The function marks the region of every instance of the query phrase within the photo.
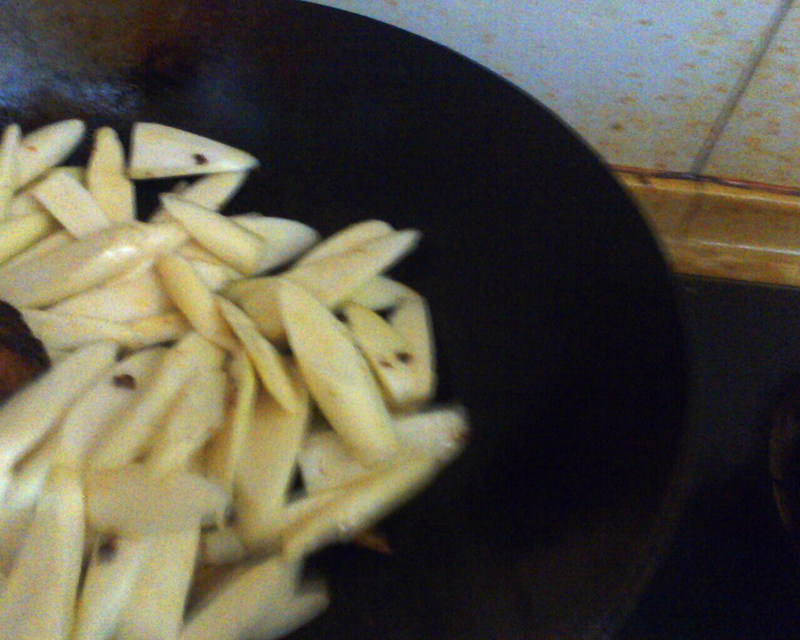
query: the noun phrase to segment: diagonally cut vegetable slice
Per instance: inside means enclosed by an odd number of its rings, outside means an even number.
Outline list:
[[[44,310],[20,308],[20,312],[33,333],[41,340],[48,353],[57,352],[61,350],[71,350],[101,340],[108,340],[123,344],[133,344],[136,340],[136,334],[127,325],[94,318],[67,315]]]
[[[326,306],[333,308],[346,299],[350,293],[382,271],[390,267],[415,246],[420,234],[412,229],[388,234],[361,245],[358,250],[334,255],[291,268],[279,277],[269,276],[244,279],[232,282],[223,289],[223,295],[237,304],[255,321],[262,333],[272,340],[282,340],[283,328],[279,320],[280,314],[277,308],[277,290],[282,280],[290,280],[304,287]]]
[[[182,224],[186,231],[190,235],[202,246],[240,272],[246,275],[251,275],[264,271],[269,264],[268,246],[260,236],[229,220],[216,212],[186,201],[174,195],[166,194],[160,198],[169,215]]]
[[[3,262],[0,268],[0,280],[3,280],[3,274],[11,272],[26,261],[37,258],[58,247],[75,242],[74,237],[65,230],[61,229],[50,233],[7,261]],[[55,222],[49,214],[44,213],[52,222],[53,225]]]
[[[59,164],[69,157],[79,144],[85,132],[85,125],[81,120],[74,119],[56,122],[42,127],[25,135],[20,142],[17,155],[17,164],[16,187],[20,188],[49,169]]]
[[[76,618],[71,640],[106,640],[111,638],[121,616],[123,609],[132,595],[139,573],[149,556],[152,544],[149,537],[131,538],[116,536],[100,536],[94,546],[83,583],[76,612]]]
[[[141,464],[135,464],[113,470],[87,470],[84,475],[84,485],[87,521],[97,532],[130,536],[136,536],[167,533],[192,529],[200,523],[215,524],[223,521],[229,507],[230,497],[219,486],[197,474],[184,471],[174,471],[159,475],[155,475]]]
[[[357,534],[369,527],[386,515],[390,510],[403,503],[426,486],[441,468],[441,464],[431,456],[415,455],[401,455],[388,466],[377,470],[333,492],[335,497],[293,524],[282,532],[282,554],[290,560],[299,559],[331,543],[349,541]]]
[[[269,259],[265,262],[264,270],[274,269],[297,258],[319,241],[319,233],[311,227],[296,221],[274,217],[269,217],[256,213],[229,216],[228,219],[261,237],[267,244]]]
[[[17,163],[17,154],[21,136],[21,130],[18,124],[9,124],[3,131],[2,138],[0,138],[0,220],[7,218],[9,205],[13,196],[16,185]]]
[[[220,211],[240,189],[248,175],[248,171],[232,171],[212,174],[202,177],[187,185],[179,194],[182,199],[211,210]]]
[[[246,439],[252,424],[257,394],[257,383],[256,374],[250,359],[244,349],[238,349],[235,354],[230,369],[235,395],[232,406],[228,412],[224,429],[216,436],[207,449],[205,459],[206,473],[215,479],[228,493],[232,494],[235,475]]]
[[[0,298],[16,306],[42,307],[56,303],[65,298],[98,285],[156,256],[170,251],[184,242],[187,236],[178,224],[145,224],[120,225],[91,234],[74,243],[58,247],[35,259],[31,259],[13,270],[4,270],[0,279]]]
[[[86,167],[86,186],[96,202],[109,220],[115,223],[126,223],[135,220],[135,193],[133,184],[126,175],[124,152],[122,145],[116,132],[111,127],[102,127],[95,132],[93,148]]]
[[[0,629],[3,637],[16,640],[68,640],[72,625],[73,611],[81,568],[84,533],[84,506],[80,483],[76,472],[64,469],[54,469],[51,473],[26,540],[0,596]]]
[[[306,493],[311,496],[335,489],[341,488],[354,481],[369,474],[369,470],[360,463],[352,454],[350,450],[336,433],[330,430],[320,430],[312,433],[307,437],[298,456],[298,464]]]
[[[177,639],[183,619],[184,611],[198,552],[199,542],[199,525],[193,528],[149,538],[150,553],[139,573],[132,595],[122,613],[116,635],[117,640],[130,640]]]
[[[326,589],[320,583],[310,587],[297,587],[301,567],[296,563],[287,563],[278,555],[259,562],[234,576],[221,586],[209,601],[192,614],[179,636],[179,640],[237,640],[254,637],[266,640],[280,637],[303,625],[323,611],[327,607],[329,600]]]
[[[196,331],[215,344],[230,351],[234,350],[236,345],[235,339],[216,302],[213,294],[189,262],[174,253],[161,257],[154,265],[161,279],[162,286],[175,305],[184,315]]]
[[[15,256],[47,236],[58,228],[58,222],[48,213],[40,212],[3,220],[0,224],[0,264]]]
[[[117,349],[115,345],[108,343],[96,343],[77,351],[55,365],[47,372],[11,397],[0,409],[0,498],[5,494],[9,474],[15,462],[48,433],[62,414],[99,375],[113,364]]]
[[[318,244],[297,262],[298,266],[309,263],[335,255],[348,252],[364,244],[390,234],[394,231],[392,226],[382,220],[368,220],[353,224],[339,231]]]
[[[171,127],[155,123],[139,122],[134,124],[131,136],[131,152],[128,171],[129,177],[133,179],[143,179],[192,175],[246,170],[258,166],[258,160],[248,153],[207,138]]]
[[[255,325],[245,313],[235,305],[225,299],[218,297],[217,301],[223,315],[228,322],[250,358],[264,386],[282,407],[289,411],[294,411],[298,405],[297,386],[293,384],[290,376],[280,355],[274,346],[259,333]]]
[[[287,499],[289,489],[294,476],[297,458],[310,418],[310,405],[307,392],[298,410],[291,412],[284,410],[264,394],[260,395],[257,401],[253,423],[248,433],[236,473],[234,494],[236,498],[235,507],[237,516],[236,527],[245,543],[249,545],[263,537],[263,532],[272,527],[279,518]]]
[[[279,293],[281,311],[290,344],[303,377],[313,398],[330,423],[362,462],[371,465],[386,459],[396,452],[398,444],[385,403],[366,362],[347,334],[346,328],[317,300],[300,286],[285,282]]]
[[[201,539],[201,559],[204,564],[220,565],[237,563],[246,560],[248,552],[243,542],[235,530],[228,525],[202,532]]]
[[[378,275],[371,279],[352,291],[347,297],[347,301],[356,303],[376,311],[389,309],[401,303],[404,299],[414,297],[419,295],[411,288],[386,276]]]
[[[435,346],[432,322],[427,302],[422,296],[414,296],[403,300],[388,317],[389,324],[406,340],[411,358],[407,363],[409,369],[412,385],[407,394],[406,401],[407,405],[422,404],[434,398],[437,384],[435,362]]]
[[[198,334],[191,331],[165,354],[156,371],[122,413],[114,417],[107,429],[105,438],[93,452],[88,461],[90,466],[97,468],[110,468],[119,467],[130,462],[144,451],[155,429],[172,405],[185,383],[200,370],[220,368],[225,354],[217,347]]]
[[[134,269],[133,273],[126,273],[98,287],[79,293],[52,306],[48,310],[55,313],[93,318],[117,322],[129,322],[172,311],[175,307],[164,290],[159,277],[152,267]]]
[[[90,192],[76,180],[63,171],[58,170],[50,173],[47,178],[36,184],[32,191],[32,195],[76,238],[80,238],[100,230],[111,226],[111,221],[103,211]]]
[[[408,343],[391,325],[375,312],[355,303],[346,303],[342,308],[342,312],[355,341],[368,361],[373,373],[379,382],[391,407],[402,407],[418,400],[414,393],[416,389],[412,366],[414,357]]]
[[[147,317],[128,323],[129,328],[135,333],[134,345],[127,345],[141,347],[179,340],[191,331],[191,327],[181,312],[175,311]]]
[[[160,474],[176,469],[184,468],[190,459],[222,425],[224,418],[224,405],[227,392],[228,376],[223,370],[203,370],[188,380],[164,424],[155,437],[152,447],[144,461],[145,466],[155,474]]]
[[[129,354],[100,376],[96,383],[81,396],[64,415],[55,438],[54,463],[66,466],[81,467],[87,456],[95,447],[104,434],[104,430],[114,415],[118,414],[131,400],[133,396],[151,376],[162,360],[167,350],[163,347],[154,347]]]

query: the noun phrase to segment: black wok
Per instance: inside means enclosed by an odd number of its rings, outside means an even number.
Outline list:
[[[344,546],[321,554],[312,565],[331,579],[334,601],[329,613],[296,634],[296,638],[460,639],[590,637],[608,636],[624,617],[658,561],[679,510],[686,434],[687,362],[671,279],[647,226],[603,165],[571,131],[531,98],[488,71],[435,44],[370,20],[301,2],[197,0],[182,2],[3,1],[0,35],[0,121],[19,121],[26,128],[64,117],[84,117],[91,125],[110,124],[126,132],[136,119],[164,122],[237,145],[257,155],[263,164],[229,210],[254,210],[299,219],[327,233],[359,219],[376,217],[424,231],[423,245],[397,274],[430,298],[437,335],[441,375],[440,399],[462,401],[471,411],[474,435],[466,454],[431,488],[384,524],[394,552],[390,557]]]

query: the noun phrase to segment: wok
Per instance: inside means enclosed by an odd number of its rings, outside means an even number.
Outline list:
[[[367,638],[395,639],[588,638],[609,636],[624,618],[656,564],[677,518],[685,475],[687,359],[671,278],[646,224],[595,154],[551,113],[511,84],[443,47],[388,26],[336,10],[288,0],[159,2],[3,1],[0,34],[0,119],[32,127],[58,118],[83,117],[92,126],[109,124],[126,133],[134,120],[153,120],[204,134],[250,151],[263,163],[228,210],[253,210],[299,219],[327,234],[357,220],[375,217],[425,232],[421,247],[396,273],[431,300],[441,375],[440,401],[462,401],[470,410],[474,435],[465,455],[430,488],[383,524],[394,553],[387,556],[351,547],[332,548],[313,559],[312,569],[329,577],[334,598],[330,611],[294,637],[306,639]]]

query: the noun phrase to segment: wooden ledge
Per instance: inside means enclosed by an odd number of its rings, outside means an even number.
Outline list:
[[[794,286],[800,286],[800,195],[788,190],[761,185],[725,184],[712,180],[699,180],[627,170],[617,170],[615,175],[637,204],[657,236],[674,270],[680,273]]]

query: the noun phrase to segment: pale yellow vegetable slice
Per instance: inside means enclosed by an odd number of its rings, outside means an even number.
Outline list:
[[[175,307],[163,287],[160,278],[152,267],[135,269],[131,274],[124,274],[98,287],[79,293],[52,306],[48,310],[54,313],[100,319],[115,322],[129,322],[174,311]]]
[[[201,370],[185,384],[181,393],[166,419],[164,425],[155,436],[153,444],[144,461],[145,466],[154,473],[158,474],[185,467],[191,458],[222,425],[224,418],[224,407],[227,393],[228,377],[224,370]]]
[[[279,293],[281,313],[291,347],[305,382],[313,398],[330,423],[361,461],[369,465],[385,460],[397,451],[398,441],[386,406],[377,383],[371,374],[367,362],[350,339],[345,328],[330,311],[302,287],[285,282]]]
[[[65,230],[61,229],[50,233],[27,248],[9,260],[3,263],[0,269],[0,280],[3,280],[4,275],[14,270],[20,265],[28,261],[39,257],[58,247],[73,243],[75,240],[71,234]]]
[[[422,296],[415,296],[404,299],[388,317],[389,324],[406,340],[411,358],[407,363],[410,375],[411,387],[407,390],[406,405],[411,406],[425,403],[434,397],[437,385],[435,345],[432,322],[427,302]]]
[[[169,177],[247,170],[258,166],[258,160],[248,153],[205,137],[156,123],[140,122],[134,124],[131,136],[131,152],[128,170],[129,177],[133,179],[143,179]]]
[[[133,221],[136,217],[134,185],[126,176],[124,151],[116,131],[109,127],[102,127],[95,132],[92,152],[87,163],[85,181],[89,192],[110,221],[114,223],[125,223]]]
[[[53,215],[64,228],[77,238],[82,237],[111,226],[111,221],[88,190],[72,177],[61,171],[54,171],[46,178],[35,186],[32,191],[32,195]]]
[[[155,475],[141,464],[134,464],[111,470],[87,470],[84,474],[87,522],[99,533],[137,536],[167,533],[191,529],[200,523],[217,524],[224,520],[230,504],[230,497],[217,485],[198,474],[178,470],[159,475]]]
[[[391,407],[403,407],[419,400],[415,393],[417,386],[414,376],[416,369],[412,368],[414,356],[408,343],[390,324],[374,311],[354,303],[345,303],[341,309],[355,342],[359,347],[369,363],[373,373],[379,382]]]
[[[401,455],[388,466],[376,470],[368,475],[334,491],[335,497],[282,532],[282,554],[290,560],[299,559],[331,543],[349,541],[360,532],[373,525],[390,511],[405,502],[428,485],[442,465],[433,457],[419,455]]]
[[[264,270],[274,269],[294,260],[303,254],[320,240],[319,232],[308,226],[296,221],[274,217],[268,217],[258,213],[249,213],[229,216],[228,219],[261,237],[266,242],[269,257],[264,266]]]
[[[161,197],[162,202],[169,215],[182,224],[188,234],[203,247],[241,273],[247,275],[252,275],[264,271],[269,264],[269,253],[267,245],[260,236],[229,220],[219,213],[184,200],[174,195],[166,194]]]
[[[212,477],[229,493],[233,493],[234,480],[245,442],[253,421],[257,392],[257,383],[256,374],[250,359],[244,349],[239,349],[234,355],[230,370],[235,392],[233,403],[227,415],[225,427],[214,439],[208,447],[205,458],[206,474]]]
[[[296,563],[288,563],[278,556],[261,561],[242,572],[238,572],[222,586],[215,593],[203,606],[191,614],[179,637],[180,640],[238,640],[254,637],[265,640],[281,637],[300,627],[321,613],[330,604],[326,589],[319,582],[309,587],[297,586],[301,567]]]
[[[61,163],[71,155],[81,141],[85,132],[85,124],[80,120],[75,119],[56,122],[42,127],[25,135],[20,142],[17,154],[16,188],[20,188],[49,169]]]
[[[152,538],[145,537],[131,538],[116,536],[100,536],[94,546],[82,586],[76,611],[76,617],[71,640],[106,640],[112,637],[122,614],[123,609],[131,598],[140,571],[150,556]]]
[[[31,330],[42,342],[48,353],[74,349],[101,340],[107,340],[123,344],[133,344],[136,339],[136,334],[127,326],[123,323],[118,323],[94,318],[66,315],[45,310],[31,309],[19,307],[21,314]]]
[[[230,351],[234,350],[236,344],[234,336],[220,310],[213,293],[188,261],[175,254],[162,256],[154,265],[160,277],[163,288],[174,304],[184,315],[196,331],[215,344]]]
[[[179,224],[141,224],[121,225],[90,234],[71,244],[58,247],[35,259],[31,259],[13,270],[4,270],[0,279],[0,298],[16,306],[40,307],[50,305],[70,296],[104,283],[110,279],[180,245],[187,237]]]
[[[433,458],[441,463],[450,462],[462,452],[469,435],[467,413],[463,406],[443,406],[416,413],[393,416],[393,423],[406,455],[420,455]],[[341,488],[352,482],[369,474],[370,470],[361,465],[353,456],[339,436],[330,430],[321,430],[310,433],[304,442],[298,460],[305,489],[308,495],[315,495],[323,492]]]
[[[158,536],[150,541],[150,553],[139,573],[133,593],[122,613],[116,635],[116,640],[169,640],[177,638],[183,621],[184,612],[199,547],[199,526],[194,528]]]
[[[322,241],[296,262],[298,266],[309,263],[338,254],[345,253],[373,240],[389,235],[394,231],[393,227],[384,221],[376,220],[367,220],[349,226]]]
[[[363,306],[373,310],[386,310],[396,306],[407,298],[412,298],[419,295],[411,288],[386,276],[378,275],[368,280],[348,294],[346,300]]]
[[[418,231],[408,230],[399,232],[393,232],[361,245],[357,251],[339,253],[291,268],[280,277],[270,276],[251,278],[231,282],[222,291],[224,296],[238,304],[256,323],[262,333],[270,339],[278,341],[283,339],[284,333],[277,307],[277,292],[282,281],[287,279],[303,286],[325,305],[334,308],[347,298],[350,293],[382,271],[387,269],[413,249],[419,238]]]
[[[51,430],[63,413],[101,373],[113,364],[118,348],[109,343],[95,343],[77,351],[53,366],[48,371],[13,395],[0,408],[0,497],[4,496],[12,466]]]
[[[144,385],[159,365],[168,350],[164,347],[154,347],[133,352],[118,362],[109,370],[101,375],[94,385],[83,394],[68,410],[61,421],[59,430],[55,434],[54,463],[66,466],[81,467],[87,456],[97,445],[104,435],[104,431],[114,416],[121,412]]]
[[[58,228],[58,224],[54,218],[47,213],[34,213],[28,215],[7,219],[0,222],[0,264],[4,263],[19,254],[47,236]]]
[[[21,138],[21,130],[18,124],[9,124],[4,128],[0,144],[0,221],[8,216],[8,209],[16,187],[17,159],[17,153]]]
[[[310,419],[310,404],[306,394],[297,410],[290,412],[283,409],[273,400],[262,394],[257,400],[253,422],[242,449],[235,479],[235,494],[236,527],[244,542],[249,546],[263,536],[262,532],[278,519],[288,498],[288,493],[294,474],[297,457]]]
[[[248,171],[231,171],[212,174],[202,177],[187,185],[178,193],[182,199],[212,210],[219,211],[226,205],[241,188],[248,175]]]
[[[34,185],[32,185],[14,194],[9,203],[7,209],[7,217],[12,218],[24,216],[33,213],[47,213],[45,207],[33,196],[32,189]]]
[[[96,468],[112,468],[122,466],[130,462],[145,451],[155,430],[170,409],[185,383],[199,371],[220,368],[224,358],[224,352],[197,333],[191,332],[169,349],[148,381],[120,414],[116,415],[107,428],[106,435],[89,458],[89,465]]]
[[[280,354],[274,346],[258,332],[257,327],[244,312],[235,305],[221,297],[217,297],[217,302],[222,313],[249,356],[264,386],[280,405],[289,411],[294,411],[298,405],[297,385],[293,384],[289,373]]]
[[[230,282],[241,278],[244,276],[225,263],[219,262],[211,262],[201,259],[189,259],[190,263],[201,279],[209,290],[216,292],[220,290]]]
[[[73,614],[81,568],[84,538],[84,506],[80,482],[76,472],[64,469],[54,469],[51,473],[42,496],[36,508],[36,514],[24,544],[0,595],[0,632],[3,638],[18,640],[69,640],[73,618]]]
[[[147,317],[128,323],[129,328],[135,333],[135,344],[130,346],[136,346],[141,347],[179,340],[191,331],[191,327],[181,312],[175,311]]]

